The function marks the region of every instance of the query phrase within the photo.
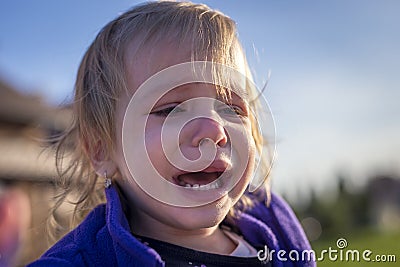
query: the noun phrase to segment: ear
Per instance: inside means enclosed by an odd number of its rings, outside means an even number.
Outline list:
[[[100,140],[98,140],[93,147],[88,146],[87,142],[85,142],[85,148],[86,152],[90,159],[93,168],[97,174],[98,175],[104,177],[104,176],[111,177],[115,174],[117,167],[117,166],[114,160],[112,159],[111,152],[108,152],[105,143]]]

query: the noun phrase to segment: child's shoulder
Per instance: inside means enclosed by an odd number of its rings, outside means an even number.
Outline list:
[[[286,201],[277,194],[271,193],[270,199],[264,194],[255,194],[249,193],[248,195],[253,201],[254,205],[243,212],[237,217],[233,225],[228,225],[233,227],[247,241],[255,248],[266,247],[270,250],[278,251],[282,250],[287,252],[295,250],[299,253],[303,251],[312,249],[300,224],[293,211]],[[311,261],[300,261],[296,266],[315,266],[315,263]],[[281,266],[282,263],[273,258],[272,265]]]
[[[285,232],[294,230],[302,232],[302,228],[294,212],[290,206],[282,197],[275,193],[271,192],[271,193],[268,197],[266,193],[260,194],[247,194],[251,198],[254,205],[246,210],[242,216],[245,221],[248,219],[252,220],[256,220],[272,230],[274,232]]]
[[[105,246],[104,242],[111,239],[106,236],[108,232],[106,229],[105,208],[105,204],[98,206],[88,214],[82,223],[73,230],[67,234],[46,252],[42,256],[41,258],[29,265],[30,266],[82,266],[87,264],[88,262],[95,263],[96,255],[93,255],[95,250],[97,254],[100,248]],[[98,242],[100,238],[102,242]]]
[[[297,218],[289,204],[280,196],[272,191],[269,197],[264,191],[260,194],[248,194],[254,204],[255,205],[248,209],[247,213],[248,213],[260,219],[270,219],[275,218],[288,220],[297,221]]]
[[[266,196],[250,195],[253,200],[254,206],[246,210],[239,218],[236,222],[239,229],[244,236],[255,245],[259,246],[268,245],[269,248],[276,249],[296,249],[294,250],[310,249],[310,245],[307,239],[300,223],[292,209],[283,198],[276,194],[271,193],[268,206]]]

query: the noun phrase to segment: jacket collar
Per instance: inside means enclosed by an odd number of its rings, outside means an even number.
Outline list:
[[[120,199],[115,185],[112,185],[105,190],[107,202],[106,207],[106,223],[113,242],[114,247],[117,255],[118,266],[126,266],[127,263],[134,264],[134,266],[164,266],[164,263],[157,252],[140,242],[131,234],[129,225],[126,217],[123,211]]]

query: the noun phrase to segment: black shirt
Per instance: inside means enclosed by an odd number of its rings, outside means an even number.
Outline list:
[[[208,253],[194,250],[165,242],[149,238],[148,237],[136,236],[138,240],[157,251],[157,252],[165,262],[167,267],[231,267],[267,267],[271,267],[271,263],[261,261],[256,257],[241,257]]]

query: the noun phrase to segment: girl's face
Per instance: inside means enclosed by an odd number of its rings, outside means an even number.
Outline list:
[[[191,60],[191,53],[189,46],[177,49],[175,44],[163,42],[150,48],[142,49],[140,53],[133,55],[132,51],[136,50],[135,43],[128,46],[125,58],[127,85],[132,95],[120,98],[117,107],[117,145],[113,157],[119,171],[116,178],[132,209],[135,224],[141,224],[136,231],[134,225],[133,230],[140,234],[142,227],[153,227],[153,231],[159,230],[161,225],[175,229],[192,230],[212,227],[219,224],[244,192],[253,174],[255,147],[251,132],[250,111],[245,98],[240,92],[232,92],[228,101],[220,97],[214,84],[203,82],[194,82],[176,86],[169,90],[167,83],[160,83],[158,79],[150,89],[143,89],[143,83],[160,71]],[[177,72],[177,80],[186,74]],[[133,94],[133,105],[129,101]]]

